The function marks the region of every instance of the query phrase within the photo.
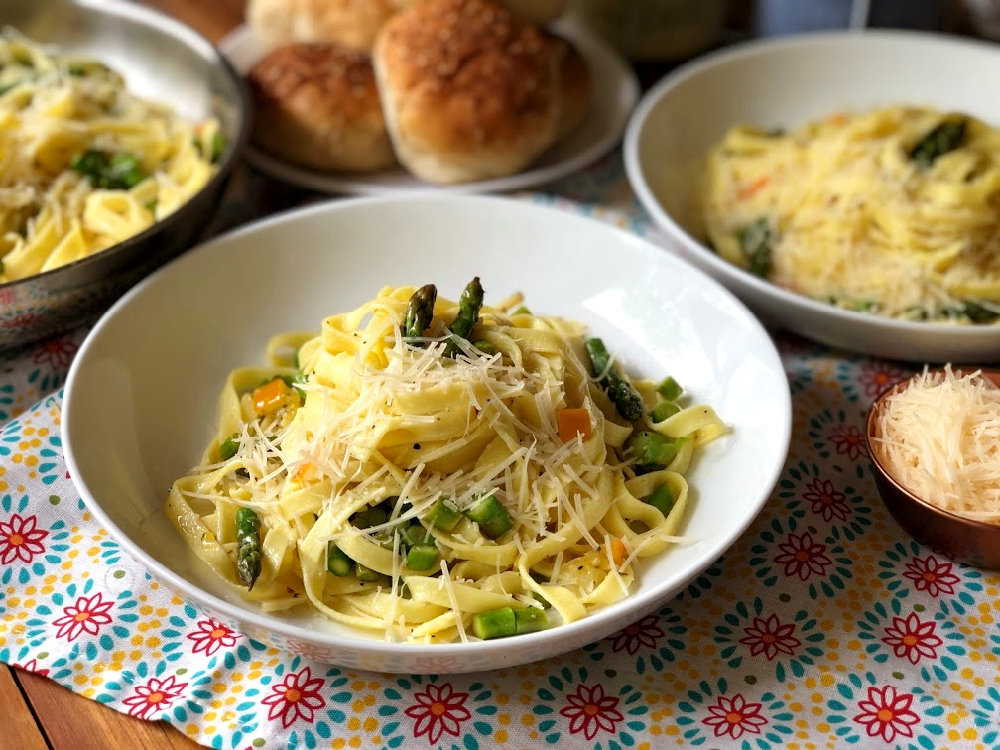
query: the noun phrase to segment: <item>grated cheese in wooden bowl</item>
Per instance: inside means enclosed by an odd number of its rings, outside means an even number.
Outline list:
[[[930,372],[926,369],[897,391],[887,396],[876,421],[872,442],[884,467],[896,482],[921,499],[938,508],[975,521],[1000,524],[1000,389],[978,370],[967,373],[953,371],[949,364],[942,370]]]

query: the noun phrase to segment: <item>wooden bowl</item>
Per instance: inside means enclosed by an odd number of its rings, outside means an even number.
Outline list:
[[[959,561],[983,568],[1000,569],[1000,525],[971,520],[933,506],[904,487],[892,477],[880,458],[876,443],[876,423],[888,397],[908,387],[916,375],[890,386],[877,397],[869,409],[866,431],[866,441],[874,470],[874,476],[881,499],[897,523],[916,540]],[[1000,387],[1000,371],[982,370],[980,375]],[[958,376],[964,371],[954,369]],[[975,372],[973,368],[964,372]]]

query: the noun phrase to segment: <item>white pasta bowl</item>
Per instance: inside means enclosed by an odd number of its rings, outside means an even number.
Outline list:
[[[841,310],[782,289],[729,263],[709,249],[697,227],[696,198],[707,152],[731,126],[742,123],[791,128],[843,110],[864,111],[891,104],[911,104],[967,112],[995,126],[1000,125],[1000,98],[995,95],[995,81],[1000,80],[1000,55],[995,45],[914,32],[876,31],[860,33],[822,33],[750,43],[707,56],[680,68],[656,85],[640,102],[627,129],[623,148],[628,178],[639,199],[654,220],[678,244],[684,256],[732,290],[768,323],[780,326],[822,343],[884,357],[921,362],[962,362],[991,361],[1000,350],[1000,326],[961,326],[938,323],[897,321],[870,314]]]
[[[779,357],[765,330],[738,300],[710,278],[646,241],[593,220],[511,199],[439,196],[356,200],[322,204],[262,221],[202,245],[156,273],[121,299],[97,324],[78,354],[67,380],[63,418],[64,443],[69,470],[86,504],[122,547],[186,600],[259,641],[350,668],[403,673],[464,672],[507,667],[552,656],[600,639],[658,608],[735,542],[767,500],[785,459],[790,439],[791,410],[788,386]],[[230,369],[264,362],[264,345],[272,333],[316,329],[326,315],[358,307],[385,285],[434,283],[454,294],[476,273],[482,278],[489,303],[519,289],[534,311],[578,318],[604,339],[632,373],[650,377],[675,376],[697,402],[712,404],[732,431],[707,446],[689,474],[693,498],[682,531],[691,541],[641,562],[632,595],[582,620],[511,640],[428,645],[390,644],[331,623],[305,606],[284,614],[266,614],[230,591],[192,555],[163,510],[171,483],[197,463],[215,428],[219,393]]]

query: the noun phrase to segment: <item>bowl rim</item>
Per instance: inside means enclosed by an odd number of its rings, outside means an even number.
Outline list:
[[[880,449],[877,450],[875,421],[884,406],[886,399],[902,391],[912,382],[926,372],[931,374],[945,371],[945,367],[926,367],[885,387],[874,399],[868,409],[865,424],[865,444],[871,461],[875,470],[909,501],[929,510],[946,522],[959,524],[967,527],[994,533],[1000,534],[1000,524],[992,524],[965,517],[932,504],[907,488],[893,476],[880,457]],[[950,369],[957,374],[971,374],[978,371],[994,373],[1000,378],[1000,370],[965,366],[957,366]],[[1000,382],[994,381],[996,385],[1000,386]],[[879,490],[880,498],[883,493]]]
[[[661,204],[646,179],[644,165],[639,156],[639,143],[645,131],[651,113],[669,92],[706,71],[728,62],[808,47],[811,52],[819,45],[851,44],[874,45],[891,41],[955,49],[974,49],[996,55],[997,51],[993,43],[984,40],[960,38],[924,31],[896,29],[817,31],[744,41],[699,57],[671,71],[646,92],[633,112],[625,132],[622,148],[627,178],[640,203],[657,225],[715,272],[732,281],[749,287],[758,293],[792,307],[788,314],[799,312],[825,315],[845,324],[873,325],[904,333],[946,334],[952,338],[976,340],[995,329],[1000,340],[1000,325],[964,325],[933,321],[908,321],[834,307],[768,282],[725,260],[686,230]]]
[[[98,259],[103,262],[113,255],[173,227],[186,220],[186,210],[197,196],[214,189],[227,178],[235,167],[248,142],[252,126],[252,111],[250,95],[245,81],[218,48],[198,31],[163,12],[144,5],[122,2],[107,2],[103,0],[69,0],[69,4],[114,17],[120,17],[162,30],[191,49],[202,47],[210,52],[213,64],[220,68],[233,85],[237,97],[232,103],[234,109],[235,137],[218,163],[216,171],[203,186],[167,216],[157,221],[142,231],[108,247],[64,265],[0,284],[0,292],[22,285],[48,280],[62,273],[69,273]]]
[[[416,644],[390,643],[352,635],[314,631],[300,624],[235,605],[201,587],[152,557],[116,525],[100,504],[76,477],[80,474],[68,431],[73,422],[73,389],[89,346],[114,315],[173,266],[222,245],[270,227],[305,220],[316,214],[349,212],[358,207],[419,203],[452,203],[457,213],[463,204],[486,204],[499,208],[516,205],[521,212],[560,216],[562,221],[577,222],[606,229],[650,256],[664,254],[662,249],[643,237],[597,219],[510,197],[487,195],[419,194],[353,197],[335,201],[323,201],[267,216],[236,228],[200,244],[161,267],[128,291],[104,314],[81,345],[66,377],[61,430],[65,460],[74,485],[91,513],[134,560],[196,604],[257,629],[291,639],[320,642],[327,647],[346,647],[361,652],[391,654],[402,648],[408,657],[459,657],[471,650],[494,657],[511,650],[509,638],[464,643]],[[793,415],[790,387],[785,376],[776,418],[782,429],[780,444],[776,446],[779,458],[765,475],[761,497],[705,555],[668,589],[650,591],[640,600],[634,594],[572,623],[517,637],[526,647],[551,642],[553,647],[545,659],[567,651],[557,645],[568,636],[592,629],[600,631],[604,621],[614,619],[622,604],[641,610],[642,604],[653,602],[653,606],[661,606],[733,546],[762,511],[781,476],[790,449]],[[760,321],[736,296],[717,281],[680,258],[666,254],[670,262],[681,264],[731,301],[770,346],[767,352],[770,363],[783,374],[784,370],[778,349]],[[600,635],[586,638],[587,643],[600,639]],[[510,666],[523,663],[513,657]]]

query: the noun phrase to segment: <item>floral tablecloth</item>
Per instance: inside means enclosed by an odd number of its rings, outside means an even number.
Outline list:
[[[85,332],[80,330],[6,357],[0,366],[0,580],[0,660],[43,674],[81,694],[143,719],[164,719],[198,742],[218,748],[345,747],[529,748],[534,747],[659,748],[677,745],[756,748],[913,747],[1000,747],[1000,575],[967,567],[912,541],[895,525],[878,500],[861,436],[867,404],[882,387],[909,372],[900,365],[847,354],[781,335],[777,336],[794,398],[794,436],[787,466],[766,508],[744,536],[672,602],[613,636],[556,659],[504,671],[461,676],[394,676],[339,669],[261,645],[198,612],[163,588],[127,556],[89,514],[65,471],[59,435],[60,385]],[[587,212],[644,233],[649,229],[625,184],[617,155],[550,189],[524,198]],[[220,215],[224,226],[309,197],[244,172],[234,183]]]

